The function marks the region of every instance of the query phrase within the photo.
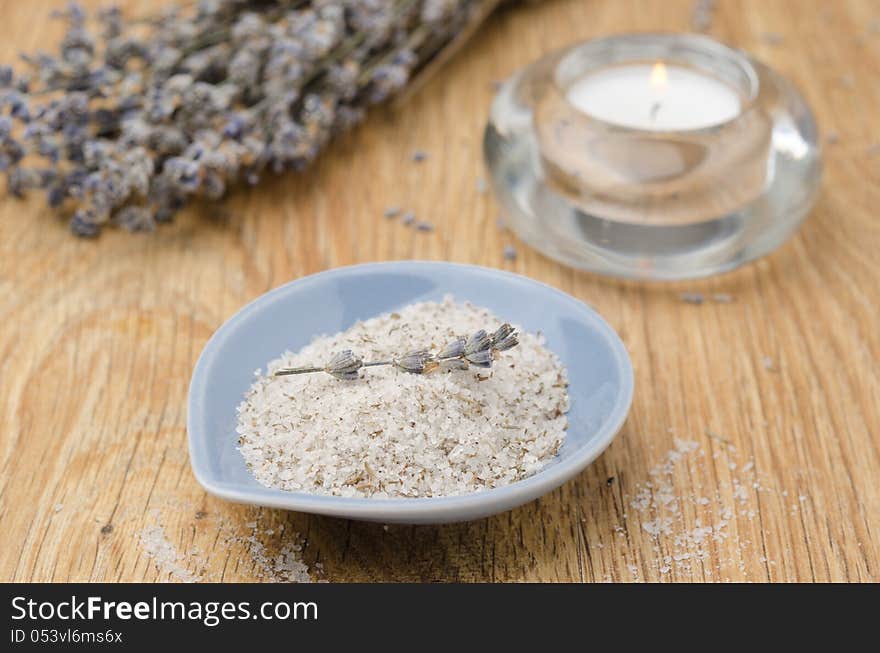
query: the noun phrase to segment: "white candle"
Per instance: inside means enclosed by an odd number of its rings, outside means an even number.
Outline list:
[[[741,112],[741,98],[733,88],[722,81],[697,70],[681,66],[658,63],[653,65],[647,64],[630,64],[609,67],[576,80],[568,89],[567,98],[572,105],[593,117],[615,125],[652,131],[684,131],[704,128],[720,124],[736,117]]]

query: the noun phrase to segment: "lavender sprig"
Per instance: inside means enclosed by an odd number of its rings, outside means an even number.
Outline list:
[[[280,368],[274,372],[274,376],[284,376],[323,372],[342,380],[355,380],[359,378],[359,370],[370,367],[383,366],[393,366],[404,372],[414,374],[425,374],[438,370],[467,370],[471,365],[482,368],[490,368],[498,353],[509,349],[519,344],[516,332],[510,325],[505,323],[490,335],[484,330],[479,330],[467,338],[456,338],[434,355],[428,348],[416,350],[388,360],[366,362],[350,350],[345,350],[335,354],[325,366],[307,366],[291,368]]]
[[[495,0],[202,0],[135,20],[125,20],[118,7],[99,11],[95,35],[85,12],[74,2],[57,15],[68,23],[58,54],[23,54],[24,72],[0,64],[0,171],[6,172],[8,193],[20,197],[30,190],[44,191],[50,206],[69,218],[71,232],[83,237],[96,236],[104,225],[117,225],[134,232],[153,229],[196,198],[219,200],[238,181],[255,184],[266,171],[278,173],[306,168],[333,137],[361,121],[369,107],[393,97],[447,44],[453,41],[482,9],[496,5]]]

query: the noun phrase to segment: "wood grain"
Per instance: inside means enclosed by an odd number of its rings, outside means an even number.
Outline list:
[[[793,79],[812,103],[824,132],[838,137],[826,150],[826,171],[819,205],[795,237],[772,256],[725,276],[693,284],[649,285],[613,281],[561,267],[496,229],[497,204],[474,189],[481,172],[481,131],[492,94],[492,82],[551,49],[586,38],[623,31],[688,29],[691,1],[551,0],[502,9],[462,51],[403,107],[374,112],[363,127],[334,144],[312,170],[235,193],[223,206],[195,208],[151,235],[108,232],[96,242],[76,241],[37,199],[0,201],[0,579],[19,581],[166,581],[181,577],[147,557],[139,537],[147,526],[159,524],[182,557],[179,564],[205,580],[249,581],[265,578],[246,538],[257,521],[259,541],[273,554],[298,531],[308,541],[302,554],[309,564],[321,562],[330,581],[716,581],[879,581],[880,572],[880,227],[875,210],[880,203],[880,4],[874,1],[720,0],[711,34],[757,55]],[[631,417],[607,453],[574,481],[523,508],[473,523],[435,527],[388,527],[234,505],[206,496],[189,472],[184,406],[191,369],[210,334],[240,306],[275,286],[307,274],[351,263],[406,258],[453,260],[510,269],[548,283],[596,306],[619,332],[634,358],[637,386]],[[18,50],[34,50],[58,39],[58,26],[46,20],[49,4],[6,1],[0,4],[0,60],[11,61]],[[417,233],[380,217],[390,204],[409,207],[438,226],[433,234]],[[689,305],[679,300],[679,292],[731,293],[735,302]],[[664,502],[679,508],[669,525],[656,531]],[[675,439],[696,442],[697,450],[675,454]],[[408,158],[417,147],[431,156],[419,166]],[[520,257],[506,263],[501,251],[515,243]],[[146,12],[147,0],[128,3],[134,12]]]

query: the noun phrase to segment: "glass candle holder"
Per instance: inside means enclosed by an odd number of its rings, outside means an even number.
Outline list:
[[[786,80],[749,56],[703,36],[684,34],[634,34],[590,41],[550,55],[520,71],[503,85],[494,101],[484,140],[484,151],[494,187],[512,227],[522,239],[549,256],[569,265],[616,276],[652,279],[692,278],[724,271],[773,250],[791,234],[813,205],[822,173],[815,120],[802,97]]]

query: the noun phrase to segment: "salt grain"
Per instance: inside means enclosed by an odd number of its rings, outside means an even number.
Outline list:
[[[330,358],[335,352],[348,348],[361,352],[367,360],[383,360],[430,343],[436,347],[482,328],[493,331],[503,321],[485,309],[454,302],[448,297],[441,303],[425,302],[358,323],[343,333],[321,337],[295,354],[289,352],[268,363],[267,376],[258,377],[240,405],[238,427],[240,450],[256,479],[266,486],[288,490],[349,497],[425,497],[455,495],[506,485],[536,473],[554,458],[566,434],[568,401],[566,373],[558,358],[544,346],[543,337],[520,330],[520,345],[505,352],[490,370],[410,375],[388,367],[376,367],[356,381],[341,382],[329,375],[270,377],[278,367],[294,367]]]

